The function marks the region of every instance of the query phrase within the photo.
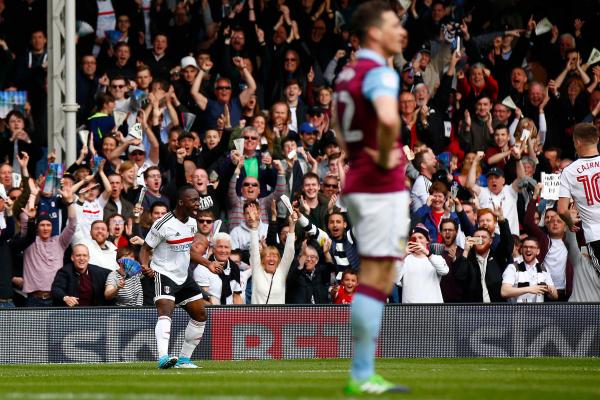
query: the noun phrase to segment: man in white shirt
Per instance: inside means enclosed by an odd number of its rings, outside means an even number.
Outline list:
[[[411,209],[413,213],[426,204],[429,196],[429,190],[432,184],[431,180],[433,175],[437,169],[438,162],[432,150],[428,148],[416,154],[413,163],[414,167],[418,170],[420,174],[415,181],[411,189]]]
[[[198,265],[194,271],[194,279],[199,286],[210,294],[210,302],[215,305],[226,304],[244,304],[241,296],[242,290],[240,282],[240,271],[238,265],[230,260],[232,245],[231,237],[227,233],[219,232],[213,238],[213,255],[209,257],[209,261],[217,261],[222,267],[219,273],[211,272],[208,268],[202,265]]]
[[[477,167],[484,156],[484,152],[479,151],[471,166],[465,186],[478,198],[480,208],[488,208],[493,209],[499,205],[502,207],[504,215],[509,222],[510,228],[512,234],[518,236],[520,232],[517,210],[517,201],[519,190],[519,185],[521,181],[525,176],[525,172],[521,159],[521,151],[515,147],[512,155],[517,161],[517,178],[509,185],[505,184],[504,172],[501,168],[495,167],[489,169],[487,173],[488,187],[484,188],[476,184],[476,175]]]
[[[600,155],[598,151],[598,130],[593,124],[581,123],[575,126],[573,134],[574,147],[579,158],[562,170],[559,197],[557,209],[560,216],[572,231],[579,230],[572,219],[569,208],[571,198],[579,212],[589,255],[597,273],[600,274],[600,189],[598,182],[600,175]]]
[[[89,251],[89,263],[113,271],[119,270],[119,266],[116,260],[117,248],[113,243],[107,240],[109,235],[108,226],[103,220],[97,220],[92,223],[90,232],[91,240],[82,241],[87,247]]]
[[[508,265],[505,270],[502,277],[501,296],[518,303],[535,302],[544,302],[544,294],[553,299],[558,299],[558,294],[550,274],[537,259],[540,252],[540,248],[538,240],[533,237],[528,237],[523,241],[521,249],[522,262]]]
[[[427,228],[422,224],[417,224],[412,230],[410,239],[407,248],[408,255],[401,263],[398,270],[398,278],[397,283],[402,286],[402,303],[443,303],[443,299],[440,286],[441,277],[445,275],[449,272],[449,268],[446,262],[442,256],[431,254],[429,247],[430,240]]]
[[[162,370],[173,367],[182,368],[199,368],[190,359],[204,332],[207,316],[202,299],[201,290],[188,272],[191,248],[198,229],[196,219],[199,202],[199,194],[191,185],[185,185],[178,189],[177,204],[174,211],[168,213],[154,223],[145,239],[140,252],[140,262],[145,275],[154,277],[156,295],[154,300],[158,315],[158,319],[155,329],[159,359],[157,367]],[[179,357],[170,357],[168,353],[171,328],[171,316],[177,302],[191,317],[185,331],[184,340]]]

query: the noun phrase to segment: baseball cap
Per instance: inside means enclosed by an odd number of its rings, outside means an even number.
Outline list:
[[[312,124],[308,122],[303,122],[305,123],[302,123],[299,130],[300,130],[300,133],[313,132],[318,131],[316,127]]]
[[[419,52],[428,53],[426,54],[431,54],[431,49],[429,45],[427,44],[423,44],[419,50]]]
[[[419,233],[429,240],[430,240],[429,232],[425,225],[421,223],[419,223],[412,229],[411,234],[411,236],[416,233]]]
[[[199,68],[194,57],[190,56],[186,56],[181,59],[181,68],[184,69],[187,67],[191,66],[195,68],[195,69],[199,69]]]
[[[494,168],[490,168],[486,174],[486,177],[489,177],[490,175],[494,175],[498,177],[504,177],[504,172],[501,168],[497,167],[492,167]]]
[[[145,153],[146,153],[145,147],[142,145],[130,145],[128,148],[128,153],[130,154],[136,151],[141,151]]]

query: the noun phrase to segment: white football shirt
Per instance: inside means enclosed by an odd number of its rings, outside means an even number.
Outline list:
[[[561,175],[559,197],[569,198],[573,199],[581,217],[586,243],[600,240],[600,186],[598,181],[600,178],[600,155],[589,157],[583,157],[573,162],[564,169]]]
[[[517,205],[518,193],[513,189],[512,185],[504,185],[502,191],[497,195],[491,192],[488,188],[484,187],[481,188],[478,198],[480,204],[480,208],[487,208],[494,209],[494,206],[502,205],[503,214],[509,224],[510,228],[512,234],[518,236],[520,232],[517,209]],[[499,233],[498,226],[495,233]]]
[[[160,274],[165,275],[179,285],[183,284],[188,276],[188,269],[190,261],[190,251],[197,229],[197,223],[194,218],[190,218],[184,223],[175,217],[174,212],[169,212],[155,222],[146,236],[145,241],[154,251],[150,265],[151,268]]]

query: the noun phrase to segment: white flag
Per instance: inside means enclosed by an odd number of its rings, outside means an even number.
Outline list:
[[[507,96],[507,97],[503,99],[502,104],[511,109],[514,110],[518,107],[516,105],[510,96]]]
[[[588,59],[587,64],[590,66],[599,62],[600,62],[600,51],[598,50],[599,49],[593,48]]]
[[[113,113],[113,117],[115,122],[115,125],[117,128],[121,126],[127,117],[127,113],[122,111],[116,111],[116,109]]]
[[[243,138],[233,139],[234,145],[236,150],[242,154],[243,154],[244,146],[245,139]]]
[[[293,208],[291,204],[290,200],[287,196],[287,195],[284,194],[280,196],[280,199],[286,207],[290,213],[291,215],[293,212]]]
[[[404,10],[408,10],[411,6],[412,4],[412,0],[398,0],[398,2]]]
[[[142,140],[142,134],[143,136],[141,123],[135,123],[134,125],[130,127],[128,133],[128,137],[130,137],[136,139]]]
[[[82,145],[88,146],[89,134],[90,134],[89,130],[82,129],[78,131],[79,136],[82,143]]]
[[[547,18],[543,18],[542,20],[537,23],[535,30],[536,35],[539,36],[546,33],[551,31],[552,27],[552,24]]]

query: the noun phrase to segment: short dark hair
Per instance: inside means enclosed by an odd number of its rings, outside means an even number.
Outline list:
[[[281,142],[282,150],[284,145],[284,144],[288,142],[292,142],[297,143],[295,139],[291,136],[286,136]]]
[[[99,93],[96,97],[96,107],[98,111],[106,104],[110,103],[111,102],[115,102],[114,98],[111,94],[107,93]]]
[[[424,160],[425,153],[429,152],[428,151],[427,148],[426,150],[422,150],[416,153],[414,158],[412,161],[414,168],[418,170],[416,171],[420,171],[421,165],[421,164]]]
[[[341,211],[337,210],[334,207],[334,210],[330,213],[328,214],[327,218],[327,222],[329,222],[329,220],[332,216],[337,215],[341,216],[344,221],[345,222],[347,223],[346,217],[345,216]]]
[[[440,231],[444,224],[451,223],[454,227],[457,232],[458,230],[458,223],[454,220],[450,218],[443,218],[440,222]]]
[[[24,114],[17,110],[12,110],[6,115],[5,120],[6,121],[7,121],[12,117],[14,116],[20,119],[25,122],[26,120]]]
[[[149,173],[156,170],[157,171],[161,172],[159,167],[155,165],[148,167],[143,173],[144,180],[145,179],[147,179],[149,175]],[[161,176],[162,178],[162,173]]]
[[[150,208],[150,213],[154,212],[155,208],[159,207],[163,207],[169,210],[169,208],[167,204],[162,201],[157,201],[153,203]]]
[[[494,127],[494,132],[495,132],[502,129],[508,130],[509,128],[504,124],[499,124]]]
[[[315,173],[311,171],[308,171],[302,178],[302,185],[304,185],[307,179],[315,179],[320,185],[320,180],[319,176]]]
[[[350,274],[353,275],[358,276],[358,271],[350,268],[346,269],[342,272],[342,280],[343,280],[345,276]]]
[[[93,221],[90,227],[90,230],[94,228],[93,227],[97,224],[101,223],[105,225],[108,229],[108,225],[106,221],[104,220],[96,220],[94,221]]]
[[[523,243],[527,241],[531,241],[535,242],[538,248],[540,247],[540,243],[538,239],[536,237],[532,236],[527,236],[527,237],[523,239],[521,243]]]
[[[248,207],[252,205],[254,205],[256,206],[258,210],[260,210],[260,206],[258,202],[255,200],[248,200],[244,202],[243,207],[243,211],[245,212]]]
[[[196,190],[192,185],[188,184],[185,184],[179,188],[177,192],[177,198],[180,199],[181,199],[184,193],[190,190],[192,190],[196,191]]]
[[[369,28],[378,27],[382,24],[382,17],[384,13],[393,10],[388,2],[377,0],[371,1],[361,4],[354,12],[351,22],[352,31],[358,38],[362,45],[366,40]]]
[[[284,88],[286,88],[292,85],[296,85],[302,88],[301,84],[300,83],[297,79],[293,78],[291,78],[285,82],[285,84]]]

